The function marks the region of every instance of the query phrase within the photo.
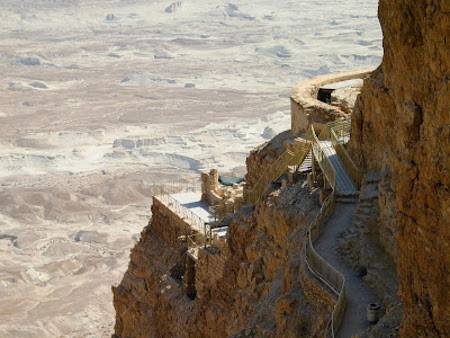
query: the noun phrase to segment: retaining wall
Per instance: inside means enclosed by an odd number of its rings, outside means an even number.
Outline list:
[[[315,130],[320,132],[327,123],[349,114],[339,107],[328,104],[318,100],[317,96],[319,88],[331,83],[360,78],[366,78],[374,69],[367,69],[330,74],[318,76],[294,86],[290,93],[291,109],[291,135],[295,136],[299,133],[306,132],[310,124],[314,125]]]
[[[204,298],[210,291],[212,288],[216,288],[217,280],[219,280],[223,275],[224,268],[225,264],[225,258],[223,254],[219,253],[213,253],[206,249],[200,249],[198,255],[198,261],[196,267],[196,277],[195,275],[196,283],[197,296],[200,299]]]

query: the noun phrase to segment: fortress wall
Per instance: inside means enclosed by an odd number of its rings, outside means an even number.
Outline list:
[[[210,290],[216,286],[218,280],[223,277],[223,273],[225,265],[225,258],[223,254],[219,253],[213,253],[207,249],[200,249],[198,253],[198,260],[196,268],[196,276],[195,285],[196,283],[197,296],[201,299],[205,297],[210,291]]]
[[[322,102],[317,99],[317,95],[319,88],[330,83],[367,77],[374,69],[364,69],[362,70],[350,71],[333,74],[329,74],[318,76],[294,86],[290,93],[291,109],[291,135],[295,137],[298,133],[305,132],[310,124],[314,124],[315,129],[320,131],[326,123],[336,120],[338,118],[348,115],[345,111],[338,107]]]
[[[180,241],[179,237],[189,235],[192,231],[191,226],[184,217],[161,201],[158,197],[154,196],[152,206],[152,213],[151,232],[167,245],[172,248],[177,250],[180,246]]]

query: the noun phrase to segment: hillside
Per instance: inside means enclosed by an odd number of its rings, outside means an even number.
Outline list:
[[[232,215],[225,238],[208,237],[206,230],[196,229],[180,204],[177,208],[176,201],[166,202],[165,194],[154,196],[152,218],[132,252],[129,267],[121,283],[113,287],[116,316],[115,334],[119,337],[175,336],[242,337],[260,336],[275,337],[310,337],[330,333],[334,327],[331,317],[340,322],[341,298],[347,294],[347,315],[343,315],[341,330],[335,335],[345,337],[355,333],[371,337],[448,336],[450,332],[448,311],[449,295],[448,165],[449,137],[448,91],[449,61],[446,40],[449,24],[449,8],[437,1],[420,1],[413,4],[404,0],[380,0],[379,17],[384,35],[384,56],[381,65],[366,78],[351,118],[350,142],[345,146],[357,165],[354,181],[354,193],[343,194],[336,182],[346,175],[345,169],[334,168],[325,152],[327,130],[334,132],[330,111],[336,119],[341,113],[331,101],[326,105],[317,101],[318,85],[329,84],[322,76],[294,88],[291,93],[292,123],[291,136],[283,133],[255,149],[247,159],[247,183],[244,188],[244,207]],[[278,165],[307,144],[312,144],[313,159],[304,171],[306,160],[302,158],[295,169]],[[371,326],[355,302],[380,303],[380,322]],[[330,267],[313,252],[310,233],[323,226],[314,245],[321,255],[335,266]],[[318,140],[304,131],[322,130]],[[344,163],[342,146],[333,144]],[[283,175],[266,173],[275,173],[280,168],[287,172]],[[357,288],[360,299],[351,298]],[[256,190],[261,180],[265,184],[261,190]],[[338,81],[343,75],[329,75]],[[339,142],[346,143],[346,135]],[[341,269],[341,275],[333,269]]]

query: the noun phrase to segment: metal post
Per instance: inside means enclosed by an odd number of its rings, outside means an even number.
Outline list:
[[[314,155],[314,151],[313,150],[312,157],[312,173],[313,183],[316,179],[316,173],[315,175],[316,169],[316,160]]]

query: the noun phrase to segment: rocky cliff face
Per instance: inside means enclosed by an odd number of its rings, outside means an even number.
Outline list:
[[[384,35],[384,56],[382,64],[365,83],[352,120],[351,151],[358,160],[360,166],[367,171],[380,171],[390,168],[392,195],[385,203],[393,203],[396,208],[396,237],[398,245],[398,274],[401,284],[400,293],[404,306],[401,334],[406,337],[419,336],[450,336],[450,318],[448,308],[450,302],[449,283],[450,258],[449,245],[450,240],[449,159],[450,122],[449,105],[450,53],[448,40],[450,29],[450,5],[449,1],[421,0],[412,2],[407,0],[379,0],[379,16]]]
[[[334,298],[324,290],[304,265],[304,244],[308,225],[319,210],[319,192],[308,188],[304,180],[295,184],[275,191],[255,208],[246,208],[234,218],[229,227],[226,244],[213,250],[200,248],[198,252],[198,262],[190,261],[183,235],[190,234],[184,219],[178,216],[155,198],[152,208],[153,218],[142,234],[142,238],[132,251],[129,267],[121,283],[113,288],[116,317],[115,334],[120,337],[177,337],[196,336],[219,337],[229,336],[242,337],[259,336],[276,337],[311,337],[323,332],[334,306]],[[265,155],[275,150],[265,149]],[[195,285],[188,286],[195,279]],[[193,267],[192,272],[186,271]]]
[[[290,137],[290,129],[277,135],[269,141],[259,146],[252,150],[246,161],[247,172],[245,177],[247,185],[251,187],[256,184],[266,168],[267,168],[283,154],[284,150],[284,144]]]

